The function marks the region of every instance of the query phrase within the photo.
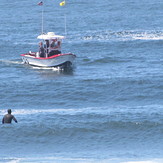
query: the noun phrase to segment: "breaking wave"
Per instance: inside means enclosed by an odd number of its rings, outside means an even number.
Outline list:
[[[13,109],[14,114],[17,115],[24,115],[41,114],[52,114],[67,115],[78,115],[82,114],[84,115],[88,114],[99,115],[121,115],[128,115],[126,114],[134,115],[138,114],[147,115],[153,115],[158,114],[162,115],[163,113],[163,112],[160,111],[163,106],[161,105],[155,105],[137,106],[125,106],[121,105],[123,106],[101,107],[95,107],[81,108],[75,109],[77,108],[63,109],[65,108],[51,109]],[[6,110],[0,110],[0,115],[4,115],[6,112]],[[103,110],[102,112],[100,111]]]
[[[133,30],[117,31],[113,31],[107,30],[109,31],[88,31],[86,34],[86,35],[80,37],[79,39],[87,41],[93,40],[94,41],[124,41],[141,40],[163,40],[163,31],[159,30],[161,31],[149,30],[145,31]]]
[[[31,157],[25,158],[27,157],[17,158],[12,158],[8,157],[10,158],[5,158],[0,160],[0,162],[14,163],[29,162],[41,162],[56,163],[60,162],[65,163],[73,162],[78,163],[100,163],[98,162],[105,163],[162,163],[163,161],[162,159],[156,159],[140,160],[136,160],[128,161],[132,159],[128,159],[120,158],[122,159],[117,158],[111,159],[104,159],[100,160],[93,158],[82,158],[78,157],[74,158],[66,157],[67,158],[59,157],[37,157],[29,158]]]

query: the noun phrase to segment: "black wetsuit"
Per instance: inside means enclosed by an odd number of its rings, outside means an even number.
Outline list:
[[[11,123],[13,119],[17,124],[17,121],[15,117],[11,114],[7,114],[3,117],[2,121],[3,125],[5,123]]]

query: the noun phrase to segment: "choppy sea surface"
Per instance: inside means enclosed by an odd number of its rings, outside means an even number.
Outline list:
[[[2,119],[7,109],[11,108],[18,121],[18,125],[13,122],[11,125],[0,125],[0,162],[15,163],[33,163],[37,162],[42,163],[163,163],[163,2],[159,0],[104,0],[100,1],[94,0],[67,0],[65,6],[59,7],[60,0],[44,0],[44,32],[53,32],[62,35],[66,34],[66,38],[63,43],[63,52],[72,52],[77,56],[73,70],[63,71],[54,68],[50,69],[44,69],[23,65],[20,54],[38,50],[38,42],[37,37],[41,31],[41,16],[42,6],[37,6],[38,0],[0,0],[0,72],[0,118]]]

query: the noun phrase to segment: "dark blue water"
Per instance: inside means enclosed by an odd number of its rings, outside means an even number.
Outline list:
[[[0,85],[0,117],[2,118],[8,108],[12,110],[19,123],[8,125],[0,125],[0,162],[18,163],[31,162],[92,163],[107,163],[144,162],[148,161],[154,163],[163,162],[163,57],[163,9],[162,11],[163,3],[160,1],[148,0],[124,0],[120,1],[114,0],[92,1],[72,0],[67,2],[66,6],[59,7],[60,0],[44,0],[44,32],[55,32],[56,34],[65,35],[65,14],[66,16],[66,38],[63,43],[63,52],[71,52],[77,55],[73,70],[65,71],[61,71],[54,69],[44,69],[23,65],[21,59],[20,54],[38,50],[38,42],[37,37],[41,31],[41,13],[42,7],[36,4],[40,1],[34,0],[29,1],[23,0],[7,0],[0,2],[0,18],[1,22],[0,27],[0,76],[1,80]]]

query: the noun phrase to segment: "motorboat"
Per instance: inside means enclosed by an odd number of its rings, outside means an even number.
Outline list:
[[[22,59],[24,64],[28,64],[33,66],[46,67],[61,67],[63,68],[72,67],[74,60],[76,57],[77,56],[71,53],[62,53],[61,48],[62,40],[66,37],[59,35],[57,35],[53,32],[49,32],[47,33],[43,33],[37,37],[37,38],[41,40],[39,43],[39,49],[37,52],[33,52],[29,51],[28,53],[22,54],[21,55]]]

